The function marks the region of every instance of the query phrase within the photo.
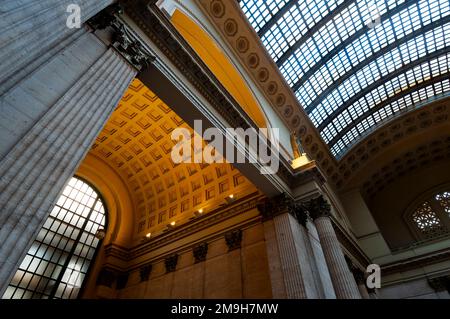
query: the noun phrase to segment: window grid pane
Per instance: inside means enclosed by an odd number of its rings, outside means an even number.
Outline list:
[[[73,299],[77,297],[99,241],[95,236],[98,230],[105,228],[105,211],[102,203],[96,192],[87,184],[74,176],[69,182],[38,234],[10,283],[3,297],[8,299],[55,298]]]

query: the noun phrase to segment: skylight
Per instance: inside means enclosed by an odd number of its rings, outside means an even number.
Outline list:
[[[281,1],[241,0],[241,7],[296,96],[336,158],[342,157],[348,149],[368,133],[400,112],[411,109],[429,99],[449,93],[450,25],[450,0],[444,0],[336,0],[293,0]]]

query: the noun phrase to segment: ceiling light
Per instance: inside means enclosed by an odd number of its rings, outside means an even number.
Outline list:
[[[233,194],[230,194],[229,196],[225,198],[226,202],[229,204],[235,201],[235,198]]]

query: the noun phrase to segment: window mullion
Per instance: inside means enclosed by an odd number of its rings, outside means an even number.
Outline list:
[[[448,233],[450,230],[450,219],[448,215],[445,211],[443,206],[440,204],[439,200],[435,199],[436,195],[435,194],[430,202],[431,207],[433,208],[436,214],[440,220],[442,224],[445,228]]]
[[[65,273],[72,258],[75,252],[75,250],[77,246],[80,242],[81,237],[86,228],[87,224],[90,220],[90,218],[99,200],[99,197],[97,197],[90,209],[88,214],[86,218],[74,243],[63,266],[62,270],[59,275],[53,288],[50,294],[49,299],[53,299]]]

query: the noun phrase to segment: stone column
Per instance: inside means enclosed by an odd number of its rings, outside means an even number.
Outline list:
[[[69,17],[68,6],[72,4],[79,4],[81,24],[115,1],[113,0],[26,0],[21,1],[13,0],[6,0],[0,2],[0,11],[2,15],[0,22],[0,61],[8,61],[0,65],[0,96],[6,92],[18,82],[61,51],[82,34],[81,29],[67,27],[66,21]]]
[[[309,241],[311,245],[312,252],[313,258],[314,258],[318,276],[318,284],[320,285],[321,291],[323,298],[328,299],[336,299],[336,296],[333,285],[325,258],[320,241],[315,224],[314,224],[309,217],[306,226],[308,231]]]
[[[290,299],[309,298],[319,298],[320,294],[317,290],[313,269],[314,265],[308,253],[309,246],[308,237],[305,233],[306,212],[302,211],[300,206],[296,205],[293,201],[284,195],[280,195],[258,206],[258,208],[265,219],[264,226],[271,280],[273,298],[286,298]]]
[[[330,206],[323,196],[320,196],[309,201],[305,205],[314,221],[317,230],[324,255],[327,263],[337,298],[342,299],[360,299],[361,297],[353,275],[349,269],[332,224],[330,217]]]
[[[121,43],[113,42],[109,48],[97,39],[97,45],[103,46],[103,50],[84,47],[85,55],[95,52],[96,60],[53,104],[44,106],[45,112],[30,129],[0,161],[0,278],[0,295],[2,295],[19,264],[51,210],[65,184],[73,175],[94,141],[113,111],[139,69],[138,64],[142,61],[144,68],[150,59],[150,55],[137,45],[124,28],[115,25],[119,20],[110,18],[108,24],[111,32],[119,32],[114,38]],[[38,96],[26,96],[30,102],[42,103]],[[47,73],[48,78],[43,78],[41,85],[45,86],[45,81],[56,82],[51,77],[53,73]],[[85,36],[90,39],[96,38],[92,33]],[[54,90],[65,88],[56,86]],[[66,65],[69,69],[72,65]],[[134,50],[130,50],[131,45]]]
[[[358,266],[355,265],[351,259],[347,256],[345,256],[346,261],[349,268],[353,275],[359,291],[362,299],[370,299],[370,297],[366,284],[366,279],[365,272],[361,270]]]
[[[360,294],[363,299],[371,299],[368,291],[366,285],[365,277],[364,272],[358,269],[354,271],[355,281],[356,279],[357,284]]]

